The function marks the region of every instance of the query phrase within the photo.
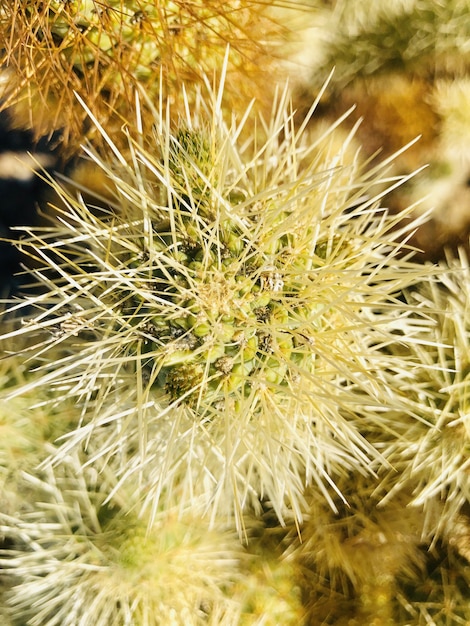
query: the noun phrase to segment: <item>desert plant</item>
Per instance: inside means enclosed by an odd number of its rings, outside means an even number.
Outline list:
[[[468,413],[469,384],[468,361],[470,332],[468,319],[469,277],[468,259],[462,249],[458,259],[451,255],[436,268],[435,278],[406,293],[407,305],[426,309],[436,322],[430,330],[430,344],[393,345],[386,348],[409,354],[416,365],[411,372],[401,371],[398,392],[408,397],[408,411],[390,409],[381,417],[380,432],[368,432],[367,439],[379,441],[389,463],[378,469],[376,476],[350,475],[339,485],[347,500],[347,507],[338,502],[337,514],[313,493],[301,532],[301,541],[296,540],[298,529],[292,527],[289,540],[285,541],[286,558],[297,563],[311,623],[341,624],[345,623],[418,624],[465,623],[470,614],[467,595],[470,536],[468,477],[469,466]]]
[[[333,9],[326,9],[331,28],[324,32],[312,53],[316,58],[317,67],[337,66],[336,84],[340,89],[359,78],[398,73],[421,76],[462,76],[467,73],[470,61],[468,41],[469,29],[467,0],[450,0],[444,3],[436,3],[431,0],[394,0],[390,2],[378,2],[369,6],[359,0],[339,0]],[[313,79],[318,80],[313,73]]]
[[[295,527],[283,543],[285,552],[282,557],[293,568],[292,580],[302,588],[302,596],[307,616],[305,623],[310,625],[345,625],[376,624],[382,626],[407,624],[414,626],[437,624],[465,624],[470,615],[468,600],[468,517],[462,516],[445,539],[438,537],[441,519],[447,517],[445,499],[434,499],[433,507],[414,504],[412,494],[404,490],[381,503],[379,480],[352,475],[342,484],[349,506],[339,506],[339,513],[334,513],[315,493],[310,500],[310,507],[299,539]],[[464,537],[466,542],[467,557],[461,552]]]
[[[425,348],[416,344],[412,348],[422,366],[421,371],[409,386],[407,394],[411,402],[420,407],[420,420],[410,422],[401,415],[399,427],[401,434],[391,452],[390,461],[396,472],[394,481],[388,473],[383,477],[385,500],[392,499],[394,494],[402,490],[408,490],[413,494],[412,505],[422,507],[433,519],[433,511],[437,505],[440,511],[438,523],[430,523],[429,529],[434,537],[454,537],[454,543],[458,543],[456,527],[461,521],[460,515],[465,511],[470,496],[468,478],[470,464],[469,449],[469,409],[470,377],[469,362],[470,320],[468,314],[468,306],[470,299],[470,276],[467,256],[462,250],[459,259],[449,255],[448,260],[435,282],[431,281],[422,286],[419,292],[410,295],[410,300],[435,310],[436,324],[430,333],[434,334],[432,345]],[[467,548],[462,545],[462,552],[468,555]]]
[[[106,495],[117,481],[110,472],[99,475],[75,455],[70,455],[60,468],[40,474],[23,473],[21,486],[31,496],[14,514],[0,513],[0,526],[9,544],[0,551],[0,575],[10,585],[4,595],[5,607],[15,623],[27,623],[32,626],[94,624],[105,626],[110,624],[161,625],[235,624],[240,608],[228,593],[240,576],[238,564],[245,556],[234,530],[219,529],[208,532],[207,524],[193,515],[182,517],[174,506],[157,515],[150,532],[145,518],[138,519],[133,510],[136,492],[117,491],[110,502]]]
[[[34,232],[21,244],[37,264],[32,272],[41,286],[37,297],[13,305],[17,313],[27,306],[22,325],[3,337],[26,338],[25,352],[42,375],[6,393],[11,398],[47,384],[52,397],[77,398],[82,417],[50,459],[56,465],[73,449],[86,448],[91,438],[95,442],[93,464],[112,464],[121,484],[141,475],[143,507],[154,515],[177,491],[182,509],[196,501],[203,504],[211,521],[235,515],[238,530],[242,535],[244,512],[259,510],[261,500],[270,501],[280,521],[287,513],[302,521],[305,485],[314,484],[335,509],[336,479],[351,471],[372,472],[383,463],[384,451],[364,435],[368,423],[380,425],[386,409],[409,411],[408,399],[396,391],[396,374],[412,365],[409,357],[384,350],[389,344],[425,341],[430,320],[404,304],[399,294],[429,271],[408,261],[395,229],[401,217],[392,217],[380,206],[387,163],[378,168],[362,169],[358,158],[345,164],[347,141],[339,153],[329,154],[327,138],[334,126],[316,142],[308,143],[307,120],[297,129],[284,91],[269,120],[260,120],[266,139],[238,145],[244,121],[227,127],[221,109],[222,89],[199,100],[198,106],[173,130],[164,110],[154,109],[153,135],[142,134],[138,118],[126,128],[131,158],[126,160],[104,128],[92,117],[109,148],[109,159],[90,151],[88,156],[105,172],[116,197],[108,215],[98,217],[89,204],[52,181],[63,205],[56,225]]]
[[[368,121],[359,128],[358,139],[367,154],[391,154],[419,135],[421,139],[396,162],[397,172],[410,172],[427,162],[432,166],[399,190],[390,205],[397,210],[429,195],[428,199],[420,204],[423,210],[434,209],[433,216],[416,234],[413,244],[424,252],[423,257],[436,261],[445,258],[445,249],[468,245],[469,219],[464,207],[468,204],[468,143],[461,139],[467,136],[468,121],[464,112],[468,109],[468,74],[470,59],[468,42],[469,20],[469,5],[467,0],[450,0],[444,3],[425,0],[396,0],[369,4],[356,0],[340,0],[311,14],[303,43],[295,60],[292,73],[297,84],[300,103],[306,95],[308,108],[310,96],[321,84],[321,73],[326,68],[335,67],[335,75],[322,109],[326,118],[333,119],[352,105],[357,105],[350,123],[362,117]]]
[[[230,105],[238,108],[252,99],[254,89],[258,94],[267,93],[266,70],[273,61],[286,33],[279,19],[273,14],[271,4],[260,1],[224,2],[217,0],[190,2],[180,0],[154,3],[143,0],[88,0],[29,2],[15,0],[2,6],[0,16],[0,39],[4,48],[0,66],[9,68],[9,77],[5,87],[5,104],[15,103],[32,127],[43,132],[62,127],[64,138],[75,149],[87,131],[86,116],[73,95],[74,90],[87,100],[88,105],[100,121],[112,119],[117,131],[123,118],[129,119],[134,103],[134,89],[141,84],[154,100],[168,100],[174,113],[181,113],[183,84],[198,84],[221,67],[227,45],[231,47],[227,93],[231,94]],[[90,137],[93,133],[93,126],[88,128]]]

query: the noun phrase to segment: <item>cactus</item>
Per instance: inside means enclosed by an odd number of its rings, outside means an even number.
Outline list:
[[[90,437],[100,442],[95,463],[113,464],[122,484],[137,472],[146,485],[142,508],[156,512],[177,490],[182,508],[201,498],[210,519],[235,516],[238,531],[243,534],[244,513],[258,510],[260,498],[270,501],[280,521],[292,513],[301,522],[305,484],[315,484],[333,506],[336,478],[353,469],[369,473],[384,456],[363,434],[365,422],[379,423],[386,407],[407,410],[407,401],[394,392],[394,371],[410,364],[398,354],[393,366],[383,349],[388,343],[416,341],[427,334],[428,319],[411,318],[397,298],[401,290],[422,278],[424,269],[396,255],[400,248],[391,232],[400,218],[391,218],[380,206],[380,171],[363,172],[357,161],[343,165],[344,154],[328,155],[325,138],[308,145],[307,121],[297,130],[293,125],[285,92],[266,127],[266,142],[239,146],[241,125],[228,127],[223,122],[220,93],[200,101],[200,108],[173,133],[162,111],[154,110],[155,132],[148,138],[129,124],[129,162],[100,126],[113,157],[107,161],[90,151],[90,157],[106,172],[116,195],[110,216],[99,218],[86,203],[55,183],[64,207],[54,228],[32,232],[22,244],[38,266],[33,272],[42,287],[37,298],[26,300],[33,313],[10,336],[27,338],[30,354],[39,350],[42,374],[29,387],[48,385],[54,398],[60,393],[80,401],[82,418],[50,460],[57,464],[70,450],[86,447]],[[212,100],[213,108],[204,123],[202,113]],[[22,394],[21,386],[10,391],[9,398]]]
[[[413,503],[409,492],[403,492],[382,503],[379,482],[352,474],[343,484],[349,506],[342,507],[337,515],[315,495],[309,499],[310,509],[299,541],[296,529],[292,527],[288,539],[284,541],[285,555],[295,573],[292,577],[293,583],[301,586],[306,612],[305,624],[376,624],[382,626],[408,624],[413,626],[446,623],[466,623],[470,616],[467,590],[469,581],[468,560],[461,551],[462,539],[466,536],[468,550],[468,517],[463,515],[446,539],[434,534],[440,523],[441,516],[446,517],[445,502],[435,499],[432,506],[424,508]]]
[[[470,552],[468,472],[469,463],[468,414],[469,383],[468,362],[470,332],[468,314],[470,276],[467,258],[462,251],[460,258],[448,258],[447,265],[441,264],[433,281],[425,281],[419,288],[407,294],[408,303],[431,310],[436,323],[430,331],[430,345],[413,344],[404,349],[418,365],[418,371],[402,372],[400,376],[400,390],[409,400],[408,412],[390,410],[384,415],[380,433],[366,435],[371,439],[379,439],[390,463],[379,468],[376,478],[349,474],[340,485],[349,505],[343,506],[339,501],[337,515],[314,493],[308,496],[309,506],[299,542],[297,529],[293,524],[285,544],[290,561],[297,569],[297,579],[304,589],[310,623],[335,623],[420,624],[466,622],[470,616],[470,608],[466,592]]]
[[[248,103],[261,83],[265,83],[265,68],[274,60],[276,47],[281,45],[287,31],[273,12],[273,8],[262,2],[222,2],[218,0],[190,2],[179,0],[154,3],[141,0],[48,0],[44,2],[23,3],[18,1],[5,4],[0,15],[0,38],[5,46],[0,65],[9,67],[10,73],[5,89],[6,104],[16,102],[33,128],[45,132],[62,127],[65,142],[74,152],[87,131],[86,116],[74,97],[74,91],[85,97],[94,114],[101,120],[110,119],[118,130],[123,117],[128,119],[134,107],[134,90],[141,85],[154,100],[168,100],[175,115],[181,112],[183,84],[200,84],[213,78],[213,73],[221,67],[227,46],[231,48],[229,71],[230,106],[240,107],[240,103]],[[93,136],[93,127],[88,127],[89,136]]]
[[[396,161],[396,173],[412,172],[426,163],[432,166],[398,191],[390,201],[390,209],[397,211],[419,200],[418,212],[432,209],[432,217],[414,234],[413,243],[421,252],[422,259],[445,260],[445,249],[451,247],[455,254],[460,246],[468,247],[470,223],[465,207],[468,203],[469,153],[465,140],[468,124],[465,113],[468,108],[468,74],[470,63],[468,40],[468,0],[452,0],[442,3],[425,0],[397,0],[367,4],[357,0],[339,0],[332,6],[326,6],[311,14],[302,44],[294,58],[293,79],[297,87],[299,107],[306,96],[308,105],[311,93],[320,88],[322,72],[334,66],[335,72],[328,95],[322,103],[324,116],[331,120],[351,106],[357,107],[350,119],[351,124],[360,118],[368,121],[359,127],[357,138],[367,155],[389,155],[419,136],[420,140]]]
[[[450,0],[444,3],[436,3],[431,0],[394,0],[390,2],[377,2],[370,7],[358,0],[339,0],[333,10],[326,10],[330,24],[329,32],[319,33],[320,40],[314,53],[319,67],[336,66],[336,83],[340,89],[357,79],[373,76],[405,73],[420,76],[432,75],[463,76],[468,70],[470,60],[468,44],[469,29],[467,0]]]
[[[11,558],[0,558],[0,565],[12,588],[6,592],[6,604],[12,617],[32,625],[60,626],[93,623],[99,626],[132,624],[139,625],[173,624],[178,625],[225,624],[236,624],[238,605],[230,600],[229,592],[238,578],[238,561],[243,559],[243,550],[233,531],[220,530],[208,532],[207,526],[194,516],[181,518],[176,507],[159,512],[149,533],[145,519],[138,519],[133,510],[136,495],[129,492],[116,492],[111,501],[106,501],[106,489],[111,491],[117,480],[110,474],[98,476],[93,468],[85,468],[83,459],[71,454],[65,463],[55,471],[50,470],[41,475],[24,474],[20,488],[29,490],[30,500],[14,515],[0,514],[0,521],[8,539],[16,546]]]
[[[403,436],[396,442],[390,458],[391,463],[399,472],[399,479],[395,477],[394,488],[390,490],[390,477],[387,472],[383,478],[387,500],[398,492],[411,489],[413,494],[412,505],[423,508],[431,517],[437,501],[443,500],[439,523],[433,526],[434,535],[450,539],[469,498],[468,475],[470,463],[469,454],[469,409],[470,377],[469,358],[470,320],[468,314],[468,304],[470,296],[470,275],[467,256],[462,250],[460,258],[448,257],[447,267],[438,275],[438,281],[425,284],[413,298],[418,306],[425,305],[436,310],[435,316],[437,323],[432,332],[434,348],[424,349],[416,345],[412,348],[422,365],[421,373],[417,372],[419,383],[414,377],[408,388],[408,396],[411,403],[420,408],[420,420],[411,422],[402,417],[400,427]],[[417,442],[411,447],[410,442]]]

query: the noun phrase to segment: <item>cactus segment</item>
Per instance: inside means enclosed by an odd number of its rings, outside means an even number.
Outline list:
[[[95,119],[111,150],[111,161],[89,150],[89,156],[105,172],[115,193],[111,211],[98,218],[90,204],[54,183],[65,209],[58,212],[58,224],[21,240],[40,267],[33,272],[41,286],[38,297],[22,305],[35,312],[13,333],[39,345],[41,375],[31,385],[49,384],[52,393],[76,397],[82,407],[82,421],[55,455],[55,463],[67,449],[84,446],[89,437],[103,438],[101,463],[121,456],[123,440],[131,460],[116,470],[124,484],[136,471],[147,486],[144,506],[157,513],[160,499],[180,489],[182,504],[197,491],[211,514],[235,515],[239,532],[243,533],[243,512],[268,497],[281,521],[291,510],[301,520],[304,485],[315,483],[334,509],[335,477],[353,469],[366,473],[386,458],[367,437],[363,424],[379,422],[387,405],[408,412],[407,398],[390,390],[395,387],[394,370],[410,365],[400,350],[391,364],[388,344],[424,341],[431,320],[424,314],[403,310],[399,293],[422,278],[426,270],[395,254],[402,247],[389,232],[402,221],[381,209],[380,172],[363,172],[358,161],[344,162],[346,150],[331,158],[324,149],[330,129],[318,143],[310,142],[305,123],[296,131],[285,91],[270,121],[263,120],[266,143],[240,144],[241,127],[225,125],[218,97],[203,101],[192,119],[183,120],[175,130],[162,111],[154,110],[155,126],[150,137],[128,124],[129,153],[125,157]]]

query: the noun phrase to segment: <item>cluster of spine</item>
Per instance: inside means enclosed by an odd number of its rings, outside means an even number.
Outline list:
[[[470,60],[470,51],[468,44],[470,29],[468,21],[468,2],[464,0],[450,0],[444,3],[436,3],[431,0],[419,0],[384,2],[375,3],[371,10],[358,0],[339,0],[332,15],[335,22],[335,32],[331,37],[324,36],[326,42],[322,47],[323,61],[327,66],[335,65],[337,69],[336,80],[343,87],[358,78],[395,73],[404,73],[431,76],[435,74],[461,76],[467,73]]]
[[[102,460],[114,457],[126,445],[126,466],[117,470],[124,482],[137,473],[147,482],[145,506],[156,510],[159,500],[179,488],[182,506],[199,495],[212,516],[235,514],[239,531],[243,530],[243,514],[263,498],[270,500],[280,520],[292,510],[300,523],[304,485],[315,482],[328,498],[337,476],[358,467],[365,471],[381,460],[374,443],[363,436],[362,421],[379,421],[378,407],[389,407],[393,377],[383,345],[426,337],[429,321],[416,315],[412,321],[396,300],[401,290],[421,279],[422,267],[395,257],[400,247],[390,234],[398,221],[380,208],[379,173],[361,173],[358,163],[336,168],[315,157],[315,146],[292,127],[286,103],[282,100],[265,144],[238,148],[239,127],[225,128],[219,110],[214,110],[212,127],[185,126],[174,134],[155,110],[155,134],[148,140],[137,134],[129,140],[133,166],[128,165],[114,144],[110,144],[119,164],[96,161],[109,175],[116,192],[111,218],[94,216],[93,209],[57,186],[56,190],[66,208],[56,227],[33,233],[21,243],[36,264],[33,274],[43,286],[38,297],[25,302],[33,315],[23,315],[23,326],[11,333],[29,338],[28,355],[40,348],[42,375],[33,384],[47,384],[80,400],[84,417],[61,449],[84,446],[90,437],[104,437]],[[406,402],[394,396],[393,407],[406,409]],[[403,365],[402,356],[395,356],[395,369]],[[329,162],[340,164],[341,154]]]
[[[273,60],[276,47],[281,45],[285,31],[267,3],[247,1],[222,3],[218,0],[190,2],[179,0],[158,3],[141,0],[51,0],[27,3],[15,0],[3,7],[0,16],[0,36],[3,46],[0,64],[11,69],[4,96],[6,104],[17,103],[17,107],[37,131],[46,132],[62,126],[65,140],[74,151],[88,129],[94,135],[73,92],[85,98],[99,120],[108,120],[108,128],[119,129],[123,117],[128,118],[134,106],[134,91],[141,86],[154,100],[169,100],[176,115],[181,109],[183,84],[194,85],[213,80],[213,75],[222,65],[227,46],[231,48],[226,106],[238,108],[252,99],[254,86],[260,84],[262,73]],[[99,142],[99,134],[94,137]]]
[[[20,483],[22,489],[34,494],[35,502],[10,515],[2,511],[2,526],[11,528],[7,538],[15,545],[15,555],[0,559],[3,574],[10,589],[8,601],[13,617],[31,625],[70,626],[91,621],[100,626],[119,624],[231,625],[237,623],[240,607],[230,600],[230,592],[240,575],[238,562],[244,558],[243,550],[234,533],[223,529],[209,531],[197,516],[181,517],[174,506],[158,514],[150,531],[145,519],[138,518],[132,510],[134,495],[130,492],[116,492],[111,502],[107,501],[107,494],[117,482],[110,472],[98,477],[94,469],[85,469],[84,459],[71,454],[59,470],[33,475],[25,472]]]
[[[426,284],[414,299],[417,304],[436,307],[437,323],[433,331],[434,348],[425,350],[418,347],[413,348],[422,364],[418,388],[409,385],[409,398],[420,410],[420,420],[412,423],[402,420],[400,426],[403,430],[402,445],[398,444],[391,455],[392,466],[400,470],[400,476],[388,497],[392,498],[395,492],[412,488],[413,504],[430,512],[437,501],[442,500],[444,509],[439,525],[433,530],[437,534],[447,536],[455,534],[454,528],[469,499],[468,475],[469,471],[469,404],[470,380],[469,357],[470,319],[468,315],[468,304],[470,296],[470,275],[467,256],[461,251],[460,258],[449,257],[447,266],[437,277],[437,281]],[[413,449],[404,442],[420,442]],[[461,551],[468,556],[469,544]],[[453,536],[454,545],[458,543],[457,536]]]

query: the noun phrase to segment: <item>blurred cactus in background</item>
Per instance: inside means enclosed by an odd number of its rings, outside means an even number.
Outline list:
[[[323,68],[335,67],[335,75],[322,106],[323,114],[329,119],[334,119],[353,104],[356,108],[350,119],[353,124],[359,118],[366,120],[359,128],[358,139],[368,155],[391,154],[418,135],[422,138],[396,162],[396,173],[410,172],[426,163],[431,166],[394,195],[392,204],[397,211],[419,199],[427,199],[420,205],[422,210],[433,209],[432,218],[416,232],[414,243],[424,251],[423,258],[437,260],[445,258],[445,250],[449,245],[456,251],[459,246],[468,247],[470,224],[468,185],[470,170],[470,153],[468,148],[469,108],[468,76],[470,65],[470,5],[468,0],[450,0],[443,2],[428,0],[397,0],[366,3],[359,0],[337,0],[326,5],[316,3],[317,10],[311,14],[310,25],[301,41],[295,61],[303,68],[303,72],[293,71],[299,100],[306,98],[305,106],[309,106],[310,93],[319,90]]]
[[[415,236],[428,226],[420,202],[426,179],[409,171],[425,163],[412,140],[421,124],[428,128],[422,144],[441,156],[429,170],[458,180],[451,163],[465,160],[466,56],[455,51],[465,44],[465,2],[379,2],[368,12],[359,1],[289,3],[85,2],[16,2],[0,9],[4,48],[4,106],[15,104],[18,125],[36,119],[35,99],[46,107],[36,120],[39,133],[62,124],[65,150],[81,159],[69,177],[43,171],[51,194],[41,206],[41,225],[21,226],[15,246],[21,250],[28,287],[2,303],[0,382],[0,617],[7,626],[127,625],[236,626],[320,625],[385,626],[464,624],[470,620],[468,594],[470,553],[469,476],[470,271],[464,247],[447,252],[436,265],[416,259]],[[300,21],[320,29],[309,59],[291,53]],[[293,91],[269,75],[276,56],[280,58],[277,80],[299,67]],[[373,92],[392,106],[400,100],[409,110],[382,116]],[[360,127],[350,106],[356,97],[370,112]],[[380,160],[372,135],[381,123],[384,152]],[[453,36],[444,38],[442,17]]]

